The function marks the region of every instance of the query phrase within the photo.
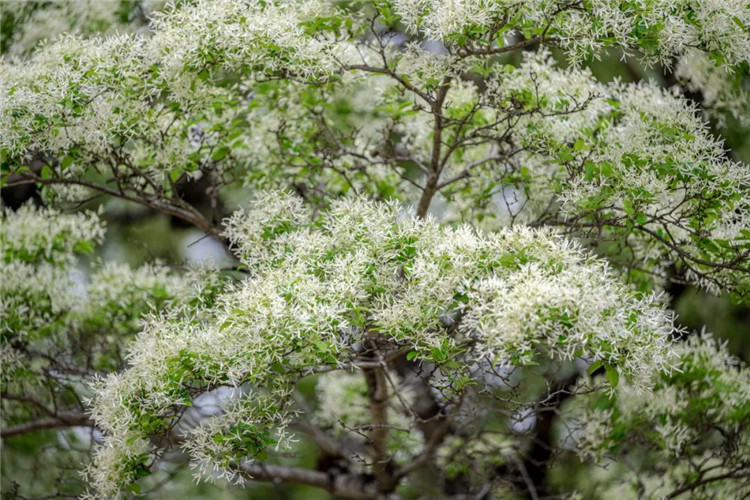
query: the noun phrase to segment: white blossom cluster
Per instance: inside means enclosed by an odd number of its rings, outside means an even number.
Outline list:
[[[704,50],[721,52],[726,58],[728,64],[733,65],[750,60],[750,39],[747,35],[750,24],[750,14],[743,0],[715,0],[707,1],[671,0],[645,1],[599,0],[581,5],[563,0],[534,0],[530,1],[508,0],[423,0],[417,1],[393,0],[392,4],[409,31],[427,38],[460,44],[464,37],[470,38],[472,33],[493,31],[500,35],[488,41],[501,48],[510,43],[518,31],[527,37],[549,37],[568,50],[572,59],[576,60],[591,53],[596,55],[613,42],[628,52],[638,48],[645,51],[646,59],[669,64],[672,56],[681,54],[686,47],[699,46]]]
[[[21,337],[38,336],[46,328],[81,302],[75,291],[74,278],[71,274],[76,252],[85,252],[93,249],[92,243],[101,243],[104,235],[103,225],[94,213],[62,214],[53,209],[36,209],[27,205],[12,213],[4,210],[0,230],[0,245],[2,249],[2,259],[0,263],[3,279],[0,283],[0,308],[2,312],[2,330],[5,336]]]
[[[159,317],[149,324],[130,349],[131,368],[120,374],[109,376],[98,385],[93,415],[107,435],[106,447],[126,446],[138,437],[167,429],[192,395],[222,386],[239,387],[249,383],[269,391],[280,403],[288,398],[286,385],[319,366],[343,367],[357,356],[357,345],[372,333],[397,346],[411,346],[424,359],[439,363],[462,354],[467,364],[490,353],[503,363],[524,365],[539,357],[562,359],[584,356],[597,358],[645,389],[646,374],[669,364],[672,319],[654,296],[639,296],[617,280],[602,262],[549,231],[517,229],[482,235],[467,227],[448,229],[435,223],[404,216],[397,205],[372,203],[357,199],[339,201],[313,223],[307,208],[289,194],[274,192],[259,197],[249,211],[229,219],[227,231],[249,273],[248,279],[230,287],[213,308],[192,319],[169,321]],[[457,333],[450,335],[443,325],[447,313],[461,316]],[[214,465],[230,463],[248,451],[237,447],[234,455],[215,458]],[[187,449],[202,448],[188,443]]]
[[[731,260],[746,249],[747,229],[750,225],[750,207],[747,188],[750,183],[750,171],[747,166],[727,159],[721,142],[710,133],[695,107],[653,84],[599,84],[587,70],[558,69],[548,53],[541,51],[527,57],[524,64],[504,75],[490,91],[501,100],[515,99],[534,111],[521,118],[512,133],[524,147],[533,153],[525,162],[532,178],[539,176],[543,181],[531,182],[527,195],[533,200],[526,208],[531,211],[558,201],[563,218],[574,225],[594,214],[623,229],[627,229],[626,220],[642,229],[630,232],[626,239],[645,268],[659,274],[663,268],[684,257],[686,278],[714,292],[719,290],[718,280],[742,289],[747,286],[746,273],[729,270],[712,270],[714,281],[705,278],[706,269],[701,262]]]
[[[20,387],[27,393],[46,381],[29,375],[39,363],[35,353],[47,353],[63,366],[72,365],[84,358],[93,371],[118,369],[119,348],[138,331],[145,316],[157,308],[169,305],[173,315],[179,315],[182,310],[197,307],[209,298],[220,285],[215,272],[197,269],[181,274],[162,265],[154,264],[133,269],[128,266],[111,263],[93,263],[87,275],[83,267],[78,267],[78,256],[90,253],[104,238],[104,224],[95,213],[63,213],[50,208],[34,208],[26,204],[14,212],[4,210],[0,227],[0,244],[3,248],[0,263],[0,331],[2,335],[1,360],[5,387]],[[89,351],[70,348],[78,342],[95,336],[97,340]],[[61,368],[56,375],[60,381],[72,377],[78,379],[86,373],[83,369],[69,375]],[[10,411],[4,418],[14,418]]]
[[[470,27],[478,26],[487,29],[502,15],[510,2],[490,0],[469,1],[465,0],[443,1],[424,0],[412,2],[398,0],[393,2],[396,11],[411,32],[424,34],[427,38],[441,40],[453,33],[459,33]]]
[[[93,168],[122,182],[140,198],[173,194],[175,180],[209,175],[218,186],[237,180],[263,187],[302,183],[315,194],[365,193],[414,203],[426,179],[407,170],[434,168],[435,125],[428,100],[446,82],[443,110],[447,124],[441,132],[439,181],[463,180],[444,189],[448,217],[460,219],[477,212],[506,224],[532,221],[559,206],[570,224],[610,206],[607,216],[619,224],[638,223],[639,231],[620,237],[637,255],[639,266],[658,275],[680,257],[667,247],[682,247],[685,278],[710,289],[741,287],[745,274],[733,272],[734,265],[706,271],[700,261],[729,261],[743,250],[737,238],[748,225],[747,167],[725,160],[723,148],[688,104],[653,86],[602,85],[587,70],[556,68],[548,52],[540,50],[518,67],[484,67],[480,56],[442,49],[420,39],[383,47],[387,67],[373,73],[361,67],[383,64],[375,44],[311,25],[330,19],[360,23],[364,19],[319,0],[290,4],[267,2],[197,2],[165,10],[155,18],[152,35],[121,35],[90,41],[68,36],[36,53],[32,60],[7,66],[0,95],[0,149],[21,166],[34,154],[47,153],[60,159],[40,175],[74,182]],[[718,38],[712,19],[730,19],[737,30],[744,21],[742,9],[737,3],[645,2],[595,2],[581,10],[556,2],[421,2],[394,2],[407,27],[436,38],[478,26],[487,31],[511,13],[504,35],[511,44],[517,32],[540,24],[551,8],[562,11],[548,20],[573,31],[579,26],[596,31],[569,35],[569,43],[594,43],[616,32],[626,46],[630,37],[652,37],[648,29],[667,29],[663,16],[676,23],[688,10]],[[707,104],[730,99],[738,85],[716,88],[726,67],[716,63],[711,71],[685,71],[689,59],[710,57],[693,49],[681,55],[677,73],[691,86],[708,89]],[[720,36],[742,38],[731,49],[741,52],[745,38],[726,26]],[[479,69],[487,73],[482,86],[461,76]],[[659,39],[670,55],[680,43]],[[79,185],[62,197],[83,197]],[[359,68],[336,79],[349,63]],[[348,111],[330,104],[349,101]],[[339,84],[310,86],[309,80]],[[289,77],[268,81],[268,74]],[[383,73],[392,70],[400,82]]]
[[[320,67],[334,63],[326,54],[331,48],[331,41],[307,36],[303,23],[324,15],[335,15],[335,6],[324,0],[301,0],[289,5],[284,2],[267,2],[218,0],[214,1],[199,1],[181,8],[158,13],[154,19],[154,37],[151,49],[160,56],[168,72],[180,72],[184,66],[199,68],[214,60],[226,69],[244,68],[258,66],[272,73],[294,67],[297,71],[318,72],[333,68]],[[269,55],[269,46],[276,52]]]
[[[605,404],[597,403],[597,397],[580,399],[572,403],[571,415],[581,427],[575,434],[577,451],[588,458],[595,457],[607,461],[613,458],[631,456],[628,460],[633,466],[628,472],[612,462],[613,470],[596,480],[602,489],[610,488],[625,498],[659,498],[694,480],[697,474],[704,478],[727,476],[747,470],[747,458],[750,454],[750,430],[748,424],[750,413],[750,373],[747,366],[729,354],[727,348],[708,334],[691,336],[687,341],[676,346],[679,362],[670,374],[654,373],[654,391],[645,395],[626,383],[618,387],[616,397]],[[702,491],[724,498],[736,498],[748,494],[747,481],[709,481]],[[636,457],[645,450],[658,454],[657,465]]]
[[[60,164],[51,166],[54,177],[77,178],[92,167],[136,177],[135,189],[152,192],[181,175],[200,176],[200,168],[231,163],[230,149],[236,149],[240,156],[254,145],[247,126],[255,121],[251,108],[247,117],[235,108],[246,99],[247,85],[230,87],[212,79],[223,71],[278,73],[295,67],[296,73],[329,73],[334,69],[326,51],[332,42],[306,36],[303,23],[327,11],[320,1],[303,2],[293,8],[268,3],[265,7],[259,2],[203,1],[155,14],[151,34],[118,34],[87,40],[70,34],[35,52],[30,59],[6,64],[0,85],[0,149],[23,164],[31,153],[59,156]],[[118,151],[119,161],[109,165],[113,148]]]
[[[741,82],[744,76],[742,71],[731,73],[711,59],[710,55],[698,50],[687,50],[678,60],[673,73],[683,85],[692,92],[699,93],[702,97],[702,104],[709,112],[709,116],[716,119],[720,125],[726,126],[724,113],[728,113],[736,119],[743,125],[747,124],[750,105],[750,92]]]
[[[43,262],[62,265],[71,264],[74,258],[74,252],[88,248],[81,242],[102,243],[104,236],[104,226],[95,213],[90,212],[86,213],[64,214],[52,208],[37,209],[30,205],[24,205],[14,212],[4,210],[0,235],[0,244],[2,244],[3,262],[19,261],[32,263]]]
[[[353,34],[367,21],[323,0],[309,0],[286,3],[221,0],[192,2],[155,13],[151,35],[118,35],[88,41],[69,35],[37,52],[29,61],[8,64],[3,74],[0,149],[19,161],[28,159],[29,152],[49,153],[62,159],[56,177],[76,177],[92,166],[103,169],[114,148],[122,158],[114,167],[136,175],[138,189],[150,192],[180,175],[199,176],[209,165],[217,177],[230,166],[255,165],[254,175],[275,173],[285,162],[265,154],[255,152],[258,145],[264,150],[279,140],[279,130],[289,126],[285,141],[303,140],[313,133],[312,126],[295,127],[295,116],[303,118],[311,110],[287,105],[303,88],[293,85],[265,99],[254,98],[255,89],[267,74],[284,74],[295,79],[331,78],[350,63],[376,64],[378,55],[366,40],[347,39],[311,25],[330,19],[354,24]],[[689,36],[655,34],[667,57],[697,37],[712,50],[734,51],[733,64],[747,59],[746,39],[741,28],[748,13],[736,2],[628,2],[627,8],[614,1],[595,2],[583,9],[570,8],[565,2],[457,1],[392,2],[407,28],[438,40],[470,28],[490,30],[508,16],[512,18],[501,31],[511,44],[517,32],[552,21],[567,44],[598,44],[613,37],[631,45],[630,38],[651,37],[647,30],[678,21],[688,12],[694,12],[697,27],[687,22],[685,30],[698,30]],[[475,59],[447,53],[438,54],[416,40],[402,48],[386,47],[396,71],[419,88],[429,89],[468,70]],[[358,169],[358,165],[350,158],[330,165],[336,172]],[[367,132],[353,150],[366,158],[365,145],[376,137]],[[305,159],[297,143],[283,147]],[[237,74],[240,84],[229,84],[223,77]],[[404,122],[397,130],[422,130]],[[321,166],[320,154],[310,160]]]
[[[122,442],[97,448],[94,452],[93,459],[97,464],[96,470],[90,467],[85,470],[85,479],[100,493],[94,494],[87,492],[80,497],[86,499],[99,499],[108,498],[117,499],[122,498],[119,490],[123,485],[123,477],[130,481],[134,481],[137,477],[137,471],[143,469],[149,457],[149,442],[145,439],[136,439],[126,443]]]
[[[190,158],[199,148],[191,144],[186,134],[188,124],[202,116],[178,116],[165,103],[155,112],[152,101],[161,91],[158,83],[149,78],[152,62],[146,53],[148,43],[146,38],[132,35],[118,35],[102,40],[83,41],[69,36],[35,54],[31,61],[9,66],[2,96],[3,102],[1,147],[13,154],[27,155],[28,151],[47,152],[60,155],[60,165],[51,167],[57,176],[68,178],[80,176],[92,166],[105,167],[101,159],[107,157],[114,141],[120,143],[129,157],[129,167],[137,173],[152,175],[158,182],[170,176],[167,164],[190,165]],[[158,131],[167,129],[171,121],[181,133],[166,134],[161,137],[159,149],[147,144]],[[177,106],[183,105],[178,98],[174,97]],[[141,188],[149,187],[144,179]],[[215,115],[202,117],[208,121]]]
[[[212,481],[216,479],[223,479],[233,484],[244,485],[248,477],[234,470],[237,465],[250,462],[266,455],[266,446],[274,451],[286,450],[294,439],[287,429],[290,419],[286,413],[279,411],[279,399],[280,394],[277,392],[265,393],[252,392],[230,399],[221,415],[212,417],[203,421],[191,431],[183,447],[191,458],[197,481],[206,478]],[[242,457],[238,459],[236,464],[231,461],[237,456]]]
[[[148,16],[165,7],[166,0],[143,0],[123,2],[116,0],[58,0],[47,4],[36,2],[4,2],[3,7],[3,14],[14,18],[14,29],[8,41],[7,55],[13,57],[21,57],[33,52],[40,44],[53,42],[67,33],[76,33],[85,37],[93,35],[110,34],[117,32],[146,32]]]
[[[40,336],[49,327],[60,328],[59,321],[71,329],[106,312],[118,316],[120,324],[127,324],[129,318],[137,318],[149,302],[178,297],[182,300],[201,294],[193,292],[197,284],[204,289],[216,286],[217,280],[209,272],[197,270],[181,275],[162,265],[153,264],[134,269],[122,264],[106,263],[94,268],[88,278],[76,267],[78,255],[92,252],[95,246],[102,243],[105,231],[103,223],[94,212],[65,214],[51,208],[36,208],[26,204],[14,212],[4,211],[0,233],[3,255],[1,263],[4,280],[0,284],[3,312],[3,330],[15,337]]]
[[[235,392],[222,411],[179,437],[200,478],[245,481],[238,469],[293,441],[287,426],[297,417],[292,395],[295,382],[321,370],[315,422],[333,427],[343,422],[347,439],[368,424],[367,384],[356,369],[374,361],[371,342],[384,352],[408,352],[412,363],[435,367],[431,393],[446,404],[468,386],[497,396],[500,373],[587,361],[604,369],[611,398],[578,410],[585,424],[577,445],[584,458],[602,457],[633,435],[669,462],[707,449],[704,464],[720,472],[734,470],[748,454],[747,368],[735,368],[709,338],[674,347],[674,318],[659,295],[647,293],[675,271],[679,278],[713,291],[729,290],[750,296],[750,169],[730,160],[693,105],[652,84],[601,83],[577,62],[615,47],[650,64],[674,65],[677,79],[719,111],[747,105],[740,69],[750,61],[750,11],[745,0],[440,0],[340,2],[331,0],[197,0],[170,4],[154,15],[148,32],[115,34],[120,20],[104,3],[57,3],[34,11],[29,26],[16,34],[10,54],[26,54],[39,39],[31,24],[44,25],[50,38],[26,60],[8,60],[0,77],[0,162],[19,178],[53,186],[52,198],[82,199],[94,189],[172,213],[203,217],[178,195],[180,181],[207,177],[212,195],[234,182],[260,187],[293,186],[305,199],[277,191],[258,194],[250,207],[225,221],[225,234],[246,278],[221,289],[216,272],[177,273],[159,264],[138,268],[96,263],[88,277],[76,269],[76,254],[89,253],[103,238],[103,226],[95,216],[26,208],[2,216],[1,357],[4,384],[33,364],[19,345],[46,348],[96,336],[98,352],[59,355],[66,362],[85,356],[100,373],[120,368],[119,341],[142,329],[130,346],[127,370],[103,376],[95,383],[92,416],[106,436],[87,475],[94,498],[118,498],[149,469],[194,398],[218,389]],[[404,387],[390,387],[388,447],[399,462],[420,452],[416,420],[403,406]],[[666,495],[697,472],[684,460],[666,474],[637,470],[627,477],[650,495]],[[507,435],[487,433],[462,451],[494,456],[482,466],[495,467],[520,458]],[[433,218],[410,218],[398,203],[373,203],[372,198],[416,202],[423,194],[433,196],[448,222],[470,219],[473,226],[442,227]],[[501,54],[537,45],[559,47],[574,65],[562,70],[545,47],[525,55],[519,65],[503,65]],[[584,237],[615,264],[593,256],[565,236]],[[723,437],[731,452],[721,460],[712,445]],[[89,39],[87,29],[100,23],[107,36]],[[531,413],[509,413],[509,421],[532,421]],[[440,457],[463,444],[449,440]],[[558,225],[567,235],[533,227]],[[642,291],[618,279],[622,270]],[[538,397],[538,386],[519,393]],[[728,498],[745,492],[717,490]],[[91,11],[75,20],[83,5]]]

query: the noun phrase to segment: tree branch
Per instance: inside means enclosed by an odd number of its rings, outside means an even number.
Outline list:
[[[13,426],[3,429],[0,433],[0,437],[5,438],[36,431],[50,429],[60,429],[70,427],[77,427],[81,426],[88,427],[94,427],[95,425],[91,419],[85,415],[70,415],[68,416],[61,416],[33,421]]]
[[[240,472],[247,475],[249,479],[257,481],[266,481],[276,483],[292,483],[306,485],[323,489],[336,497],[359,500],[370,500],[380,497],[374,489],[374,484],[369,481],[367,476],[342,474],[333,475],[329,473],[296,467],[252,463],[237,466]]]
[[[387,441],[390,428],[388,424],[388,383],[385,373],[385,362],[382,366],[373,368],[363,369],[363,373],[367,383],[370,406],[371,426],[370,439],[374,454],[373,472],[378,482],[381,491],[390,491],[394,485],[394,480],[389,470],[389,458],[387,450]]]
[[[474,48],[465,50],[459,54],[459,57],[464,58],[475,56],[489,56],[502,54],[526,48],[539,43],[549,44],[553,46],[558,43],[564,41],[561,37],[540,36],[536,36],[511,45],[499,47],[494,47],[479,49]]]
[[[121,190],[113,189],[109,187],[82,179],[66,178],[44,178],[28,172],[18,173],[23,180],[6,184],[6,187],[25,184],[34,184],[53,185],[57,184],[68,185],[78,185],[118,198],[133,202],[165,214],[172,215],[186,221],[226,244],[226,239],[219,228],[214,227],[205,217],[192,207],[187,208],[176,206],[158,198],[149,199],[128,194]]]
[[[729,479],[738,479],[750,477],[750,471],[744,470],[746,471],[739,470],[741,471],[735,471],[720,475],[702,479],[688,484],[681,487],[664,497],[666,500],[670,500],[682,494],[713,482]]]
[[[434,103],[431,104],[434,117],[433,134],[433,140],[429,170],[421,198],[417,210],[417,218],[424,218],[427,214],[431,203],[434,196],[437,192],[437,188],[441,172],[441,166],[442,136],[444,127],[442,110],[450,85],[450,78],[446,78],[439,89]]]

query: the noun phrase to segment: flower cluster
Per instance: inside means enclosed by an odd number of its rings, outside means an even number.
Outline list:
[[[62,214],[53,209],[36,209],[27,205],[14,212],[4,211],[0,231],[0,242],[3,252],[0,268],[3,278],[0,288],[2,299],[2,329],[4,342],[19,337],[42,336],[55,326],[58,319],[80,304],[82,300],[76,292],[73,270],[76,254],[91,252],[95,243],[100,243],[104,235],[103,225],[94,213]]]
[[[726,119],[724,114],[729,114],[740,122],[743,126],[747,124],[750,105],[750,93],[741,81],[745,76],[742,71],[730,72],[711,58],[709,54],[694,49],[686,51],[678,60],[674,70],[675,75],[681,83],[692,92],[701,94],[703,107],[709,111],[709,116],[716,119],[720,125],[726,125]]]
[[[499,364],[526,365],[541,359],[593,358],[644,389],[648,374],[669,364],[673,322],[656,297],[637,295],[609,272],[605,264],[550,231],[518,229],[483,235],[467,227],[452,229],[406,216],[398,205],[370,203],[360,199],[336,201],[320,218],[313,220],[298,200],[285,193],[275,192],[261,196],[248,211],[230,218],[227,232],[250,276],[227,289],[214,306],[193,317],[173,319],[159,318],[149,323],[130,350],[131,368],[98,383],[93,415],[107,434],[105,446],[115,447],[130,439],[162,433],[178,422],[181,411],[198,394],[220,387],[253,387],[275,397],[282,417],[291,384],[322,367],[339,370],[357,362],[361,342],[374,335],[397,348],[411,348],[419,359],[439,364],[450,362],[446,373],[492,354]],[[211,467],[221,471],[249,456],[243,447],[231,458],[225,445]],[[187,450],[204,448],[191,443],[192,435],[207,443],[208,436],[201,430],[185,437]],[[224,429],[234,413],[212,419],[211,429]],[[445,328],[448,315],[458,318],[457,328]],[[255,421],[252,407],[244,406],[248,422]]]
[[[14,212],[3,211],[3,221],[0,241],[3,251],[3,263],[15,261],[33,264],[40,263],[57,264],[61,266],[72,264],[75,252],[84,253],[93,249],[93,245],[102,243],[104,235],[104,225],[94,213],[63,214],[52,208],[35,209],[32,205],[24,205]]]
[[[721,289],[733,290],[743,297],[747,289],[747,241],[750,218],[747,191],[750,179],[747,167],[726,158],[722,143],[709,132],[694,106],[651,84],[627,85],[617,82],[607,85],[599,84],[587,70],[558,69],[547,53],[541,51],[528,57],[522,65],[499,78],[490,91],[501,103],[511,101],[527,110],[511,133],[525,149],[527,176],[518,186],[526,186],[526,196],[534,202],[524,206],[528,213],[543,208],[541,217],[550,223],[550,203],[559,202],[558,224],[585,236],[587,226],[600,232],[597,239],[615,240],[616,245],[609,250],[614,261],[624,248],[639,262],[631,265],[658,282],[666,267],[674,264],[686,279],[715,292]],[[729,264],[724,269],[710,266],[712,262]]]
[[[679,278],[715,291],[728,288],[741,297],[747,295],[748,168],[725,158],[722,144],[713,137],[693,106],[652,85],[601,84],[588,70],[558,68],[546,50],[537,51],[517,67],[493,64],[489,57],[539,36],[576,54],[577,45],[616,42],[627,47],[651,43],[661,59],[678,57],[677,74],[689,87],[702,89],[707,104],[725,107],[744,98],[738,71],[729,82],[721,75],[746,59],[745,10],[736,2],[596,2],[578,9],[565,2],[391,2],[376,7],[397,16],[416,37],[407,43],[366,28],[368,8],[332,6],[321,0],[292,3],[201,1],[166,10],[155,17],[152,33],[87,40],[69,36],[37,52],[29,62],[9,65],[2,94],[0,150],[13,169],[39,183],[92,186],[81,178],[93,170],[112,178],[125,197],[148,204],[161,197],[169,210],[186,217],[176,192],[179,181],[207,176],[213,190],[237,180],[265,188],[291,184],[315,205],[325,196],[353,192],[414,203],[432,181],[447,203],[448,219],[485,218],[484,226],[544,221],[567,227],[574,234],[613,242],[604,252],[615,259],[632,254],[634,258],[617,264],[645,288],[666,281],[669,267],[676,266]],[[24,167],[32,157],[47,162],[40,172]],[[715,51],[726,53],[726,64],[716,63]],[[59,196],[84,196],[67,188]],[[92,184],[109,195],[118,191]]]
[[[116,34],[91,40],[69,35],[35,52],[28,60],[8,64],[3,73],[0,114],[0,147],[6,161],[27,174],[26,164],[32,156],[48,162],[42,178],[78,179],[89,170],[113,172],[130,189],[140,193],[164,193],[180,176],[197,177],[203,168],[244,164],[243,152],[252,148],[254,113],[243,113],[237,109],[252,99],[248,83],[229,85],[223,79],[224,72],[279,74],[294,68],[296,75],[331,73],[333,62],[325,62],[327,48],[332,42],[307,36],[303,24],[325,10],[320,2],[303,2],[293,8],[257,2],[203,2],[154,14],[153,31],[147,34]],[[47,159],[58,157],[59,163]],[[260,126],[259,136],[266,131]]]
[[[189,302],[193,297],[205,299],[218,284],[218,279],[207,269],[178,274],[159,264],[148,265],[135,269],[120,264],[108,263],[95,266],[87,277],[76,265],[79,255],[91,253],[104,238],[104,224],[94,212],[66,214],[50,208],[37,209],[27,204],[15,212],[4,211],[0,233],[0,242],[3,248],[3,259],[0,264],[4,278],[1,285],[3,314],[2,327],[6,340],[31,337],[35,338],[98,327],[112,329],[112,324],[124,331],[134,332],[138,327],[138,321],[142,314],[173,300],[175,306],[182,302]]]
[[[267,448],[275,451],[284,450],[288,448],[293,439],[287,428],[290,418],[282,408],[288,396],[279,392],[262,393],[252,392],[228,398],[220,416],[214,416],[204,420],[197,426],[189,431],[188,438],[183,447],[190,457],[196,473],[196,478],[223,479],[242,486],[247,478],[235,470],[238,465],[267,458]]]
[[[750,18],[747,7],[742,0],[697,2],[668,0],[644,1],[605,0],[580,4],[561,0],[482,0],[420,1],[392,0],[391,4],[409,31],[427,38],[440,40],[460,46],[470,46],[478,41],[501,48],[510,43],[519,31],[527,38],[552,41],[566,48],[574,61],[588,54],[600,55],[607,46],[616,45],[628,52],[638,49],[644,52],[645,60],[670,64],[670,59],[691,46],[722,53],[730,66],[750,60],[750,44],[747,37]]]
[[[585,456],[607,460],[628,455],[634,458],[628,462],[635,466],[627,473],[624,483],[633,489],[628,492],[632,496],[660,497],[691,483],[698,477],[711,480],[700,484],[706,492],[720,497],[731,498],[747,494],[747,482],[731,481],[733,475],[746,473],[750,454],[750,406],[750,378],[747,366],[727,353],[726,347],[707,334],[693,336],[676,348],[680,360],[670,373],[654,373],[654,391],[643,395],[627,383],[619,387],[615,398],[604,400],[595,396],[574,401],[569,413],[573,427],[580,426],[574,433],[577,451]],[[623,494],[623,477],[613,477],[622,473],[616,464],[614,471],[599,478],[600,488],[611,486]],[[655,462],[635,457],[644,452],[656,454]]]
[[[24,57],[38,48],[40,44],[53,42],[65,34],[73,32],[85,37],[118,32],[144,32],[149,17],[155,12],[165,7],[167,0],[142,0],[123,2],[112,0],[99,1],[91,0],[60,0],[47,5],[33,2],[7,2],[3,9],[3,14],[13,18],[12,32],[2,35],[8,36],[6,54],[13,57]]]
[[[95,262],[89,267],[79,266],[79,257],[92,251],[104,238],[104,224],[95,213],[65,214],[52,209],[38,209],[27,205],[14,212],[4,210],[0,227],[0,241],[3,251],[1,260],[0,303],[0,361],[3,367],[2,388],[4,393],[21,394],[63,414],[83,411],[68,396],[73,389],[80,397],[90,394],[85,384],[94,374],[118,370],[123,367],[122,345],[138,333],[144,317],[162,308],[168,308],[173,318],[210,302],[221,284],[215,270],[202,269],[180,272],[155,263],[134,269],[120,264]],[[3,424],[33,419],[36,412],[12,405],[3,414]],[[50,374],[42,377],[39,372]]]

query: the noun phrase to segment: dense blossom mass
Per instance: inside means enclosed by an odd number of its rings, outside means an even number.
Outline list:
[[[115,175],[123,197],[184,218],[216,235],[208,222],[174,192],[177,180],[209,177],[214,190],[237,181],[254,186],[304,186],[310,197],[354,191],[424,203],[434,196],[451,200],[446,216],[464,219],[477,210],[490,226],[521,221],[560,225],[581,236],[593,225],[604,231],[616,253],[634,254],[627,271],[634,280],[664,283],[674,262],[685,279],[713,291],[727,288],[742,296],[747,293],[748,217],[748,169],[726,158],[721,143],[711,136],[693,105],[653,85],[602,84],[576,65],[563,71],[544,49],[517,66],[495,63],[487,58],[527,45],[517,35],[565,49],[571,57],[594,55],[613,44],[625,50],[639,48],[663,61],[678,58],[677,72],[691,90],[702,91],[707,103],[741,109],[748,93],[725,77],[747,65],[746,9],[732,3],[632,3],[622,11],[619,2],[597,2],[589,12],[562,1],[551,17],[543,4],[493,2],[397,3],[374,14],[367,8],[351,11],[312,0],[284,6],[261,2],[197,2],[158,15],[151,34],[115,35],[103,40],[68,37],[36,52],[30,60],[8,65],[5,72],[0,145],[7,161],[25,163],[32,159],[57,158],[57,162],[26,175],[49,185],[49,196],[76,200],[96,191],[120,194],[89,180],[90,175]],[[399,22],[419,37],[401,45],[383,24],[367,36],[368,15],[379,23]],[[725,56],[705,72],[692,62],[716,52]],[[445,112],[439,123],[432,119],[437,105]],[[437,39],[444,41],[443,52],[430,47]],[[414,177],[421,171],[429,174],[421,185]],[[706,52],[683,49],[696,44]],[[464,75],[481,74],[481,83]]]
[[[680,489],[680,485],[690,484],[703,467],[710,467],[718,477],[747,473],[750,450],[750,436],[745,425],[750,415],[750,374],[746,365],[741,365],[726,352],[726,348],[709,336],[691,338],[686,344],[677,346],[678,361],[676,369],[669,373],[654,374],[654,391],[645,394],[631,386],[621,388],[616,399],[608,400],[595,396],[574,404],[569,416],[571,427],[577,427],[576,447],[585,455],[593,455],[605,461],[621,448],[627,458],[635,452],[627,447],[628,440],[637,440],[650,449],[658,450],[660,459],[656,463],[637,465],[635,469],[627,470],[618,463],[600,479],[611,494],[622,494],[624,489],[634,496],[644,489],[652,497],[665,497]],[[706,493],[725,498],[737,498],[747,494],[748,486],[746,481],[711,484]],[[700,443],[721,442],[728,453],[721,458],[715,455],[712,448],[701,449]],[[618,475],[623,480],[613,484],[611,475]]]
[[[333,370],[356,366],[361,354],[356,347],[372,339],[396,349],[411,349],[416,358],[436,363],[455,392],[478,375],[449,362],[460,359],[465,366],[491,359],[494,365],[522,366],[539,362],[539,357],[564,360],[583,355],[606,365],[608,371],[620,373],[642,389],[648,388],[643,377],[658,369],[669,369],[671,318],[654,297],[638,297],[608,271],[604,262],[586,255],[581,249],[544,230],[517,229],[482,235],[466,227],[454,229],[400,215],[396,206],[356,201],[337,202],[314,224],[299,199],[273,192],[259,199],[249,213],[234,214],[227,231],[251,277],[223,293],[213,310],[175,322],[160,317],[150,324],[130,350],[132,367],[122,374],[110,376],[100,388],[93,415],[109,436],[92,473],[101,491],[112,496],[119,481],[131,481],[143,463],[150,459],[147,435],[172,426],[173,420],[194,395],[223,386],[254,385],[240,409],[234,409],[209,423],[210,435],[202,428],[191,431],[201,443],[196,445],[189,434],[183,446],[193,453],[203,471],[227,470],[260,453],[270,443],[280,446],[286,404],[293,382],[323,366]],[[455,336],[444,336],[442,324],[452,320]],[[268,391],[274,398],[258,397],[257,391]],[[238,419],[248,427],[237,431]]]
[[[46,429],[92,427],[93,458],[84,473],[90,498],[126,498],[186,457],[200,480],[297,482],[324,489],[336,497],[377,499],[424,494],[540,498],[561,493],[550,486],[559,453],[582,459],[597,491],[652,498],[700,495],[729,498],[749,495],[748,370],[708,334],[691,334],[675,320],[669,293],[687,285],[750,304],[750,168],[729,152],[720,137],[749,124],[750,7],[745,0],[204,0],[13,3],[0,29],[0,162],[3,190],[37,188],[40,205],[4,210],[0,232],[3,438]],[[103,242],[114,198],[187,223],[223,245],[235,260],[230,269],[179,267],[156,263],[133,267],[91,256]],[[303,449],[306,438],[321,448],[316,469],[288,458]],[[623,77],[601,78],[598,62],[621,59]],[[67,210],[102,202],[99,212]]]
[[[0,292],[0,326],[3,399],[40,397],[34,404],[51,416],[71,425],[87,425],[91,422],[80,399],[70,401],[70,391],[75,391],[78,398],[93,397],[86,375],[120,369],[125,362],[120,348],[141,329],[144,316],[161,307],[169,307],[174,315],[209,303],[218,283],[217,276],[206,268],[179,274],[163,265],[153,264],[135,268],[113,262],[93,264],[87,275],[77,264],[77,257],[91,253],[104,237],[104,225],[95,213],[63,214],[53,209],[37,209],[23,207],[15,212],[3,211],[0,238],[2,249]],[[15,408],[4,413],[4,418],[11,422],[19,417]],[[80,347],[91,343],[92,347],[84,350]]]

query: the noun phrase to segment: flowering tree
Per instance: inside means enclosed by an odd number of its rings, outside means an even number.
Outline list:
[[[557,457],[575,457],[597,471],[596,496],[609,489],[634,496],[732,498],[750,494],[750,376],[710,335],[690,335],[676,324],[664,291],[673,283],[688,284],[750,303],[750,168],[730,158],[705,119],[747,118],[750,10],[744,1],[511,0],[453,1],[195,0],[153,11],[149,29],[139,28],[148,9],[133,1],[105,26],[136,33],[90,36],[71,18],[78,33],[30,50],[34,19],[46,19],[45,7],[16,14],[30,20],[8,39],[11,53],[32,55],[3,64],[0,149],[4,190],[36,185],[49,208],[6,211],[2,227],[3,437],[45,429],[87,425],[97,430],[93,460],[85,473],[93,499],[132,496],[182,450],[199,478],[297,483],[321,488],[341,498],[546,496],[557,493],[547,477]],[[75,285],[76,254],[90,253],[103,238],[103,223],[95,213],[60,212],[103,194],[181,219],[223,243],[238,260],[234,270],[94,265],[87,284]],[[601,82],[584,64],[613,51],[646,65],[661,65],[677,82],[670,90],[649,82]],[[241,185],[253,199],[222,221],[227,194]],[[304,438],[319,448],[317,466],[291,458]],[[208,210],[190,202],[185,192],[199,184]],[[209,400],[221,406],[209,414],[197,410]]]

